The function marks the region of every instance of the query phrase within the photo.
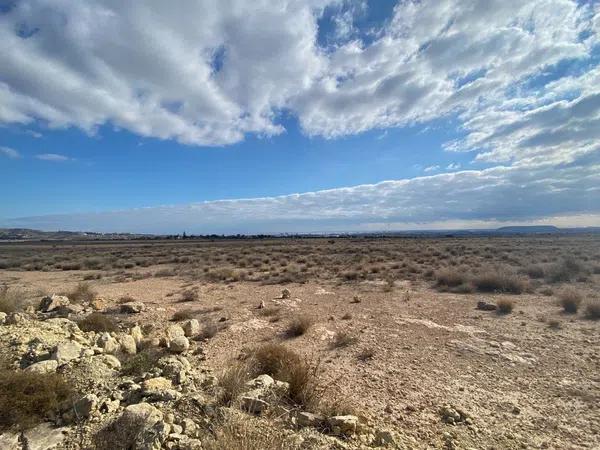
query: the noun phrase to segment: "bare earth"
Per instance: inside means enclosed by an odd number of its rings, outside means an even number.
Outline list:
[[[148,309],[134,319],[140,323],[167,323],[175,311],[192,309],[199,320],[222,321],[227,327],[201,344],[206,355],[205,365],[218,373],[233,362],[243,350],[268,342],[282,342],[309,358],[321,361],[322,375],[333,383],[369,421],[392,429],[406,437],[412,448],[514,449],[527,448],[574,449],[600,447],[600,322],[563,314],[554,298],[534,293],[517,295],[440,293],[430,288],[430,283],[418,280],[396,281],[391,292],[387,292],[382,281],[359,281],[353,284],[308,282],[303,284],[267,285],[243,281],[229,283],[193,282],[177,276],[118,282],[107,279],[94,281],[93,286],[100,296],[114,302],[126,295],[145,303]],[[96,271],[67,271],[49,272],[0,270],[0,283],[29,291],[60,292],[73,288],[86,275]],[[299,312],[309,314],[316,322],[305,335],[292,339],[282,336],[288,319]],[[474,420],[472,425],[448,425],[441,420],[439,410],[445,404],[462,409]],[[506,316],[475,309],[476,302],[483,299],[492,303],[507,297],[515,301],[514,311]],[[359,339],[348,347],[331,349],[331,340],[339,330],[347,332]],[[256,312],[261,301],[266,307],[279,306],[281,320],[274,322]],[[198,300],[182,303],[178,297],[181,291],[197,288]],[[375,356],[363,362],[357,357],[366,349],[372,349]],[[283,287],[292,293],[288,300],[279,298]],[[560,328],[549,327],[550,320],[559,320]],[[352,302],[357,295],[361,302]]]

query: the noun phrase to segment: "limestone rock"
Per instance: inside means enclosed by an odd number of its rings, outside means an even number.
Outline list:
[[[342,416],[336,416],[328,418],[328,422],[334,434],[339,434],[350,435],[355,433],[358,425],[358,417],[351,415],[344,415]]]
[[[120,348],[118,341],[114,338],[107,332],[103,332],[97,337],[96,341],[96,345],[104,350],[105,353],[112,354],[117,352]]]
[[[320,427],[324,423],[325,419],[322,415],[314,414],[309,412],[301,411],[295,415],[295,420],[297,425],[301,427]]]
[[[4,325],[6,323],[7,315],[5,312],[0,312],[0,325]]]
[[[66,306],[70,304],[68,297],[54,294],[52,295],[43,297],[38,307],[39,310],[43,312],[52,312],[62,306]]]
[[[94,394],[89,394],[76,401],[73,405],[73,411],[75,418],[89,418],[92,414],[98,407],[99,401],[98,397]]]
[[[182,353],[188,350],[190,345],[188,339],[184,336],[178,336],[173,339],[169,341],[169,350],[173,353]]]
[[[59,365],[57,360],[52,359],[48,360],[40,361],[29,366],[24,370],[26,371],[38,373],[52,373],[56,371]]]
[[[90,302],[90,306],[96,311],[99,311],[104,310],[107,306],[107,301],[103,298],[99,297],[94,299]]]
[[[105,365],[114,370],[119,370],[121,367],[121,363],[115,356],[108,354],[104,354],[100,355],[97,355],[93,357],[93,359],[101,362]]]
[[[121,420],[127,423],[140,423],[150,427],[163,420],[163,414],[156,408],[150,404],[145,402],[134,404],[126,407],[121,417]]]
[[[129,333],[133,338],[137,346],[139,346],[142,342],[144,337],[143,334],[141,327],[137,325],[132,328],[131,329]]]
[[[240,397],[241,404],[241,408],[251,413],[258,414],[262,412],[268,408],[269,404],[268,402],[261,398],[262,390],[255,390],[246,393]]]
[[[135,339],[130,335],[122,335],[119,340],[120,346],[121,351],[126,354],[133,355],[137,353],[137,347]]]
[[[454,407],[450,405],[443,405],[439,412],[443,422],[449,424],[453,425],[464,422],[467,423],[472,423],[472,421],[465,412],[458,408]]]
[[[6,432],[0,435],[0,449],[7,450],[20,450],[23,448],[19,442],[19,434]]]
[[[141,312],[145,310],[145,304],[142,302],[128,302],[120,305],[120,309],[122,313],[132,314],[136,314]]]
[[[77,342],[67,342],[59,343],[52,354],[52,359],[56,360],[59,366],[68,362],[72,360],[80,357],[82,353],[82,346]]]
[[[166,336],[168,341],[172,340],[177,337],[184,336],[185,336],[185,332],[183,328],[179,325],[176,324],[169,326],[166,331]]]
[[[275,380],[271,377],[269,375],[263,374],[247,382],[246,384],[249,388],[256,389],[268,389],[274,384]]]
[[[200,325],[198,320],[196,319],[191,319],[184,322],[183,326],[184,332],[186,337],[192,337],[198,335],[200,331]]]
[[[65,438],[64,432],[66,428],[55,428],[51,425],[47,423],[43,423],[27,431],[23,435],[23,441],[27,450],[49,450],[59,448],[63,442]]]

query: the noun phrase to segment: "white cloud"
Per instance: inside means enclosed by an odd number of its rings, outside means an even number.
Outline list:
[[[541,221],[557,216],[577,217],[581,216],[600,217],[600,160],[586,166],[542,167],[536,169],[515,167],[499,167],[476,171],[464,171],[336,189],[275,197],[214,201],[178,206],[167,206],[88,214],[36,217],[5,221],[5,226],[17,226],[47,229],[80,229],[106,231],[172,232],[184,230],[197,233],[236,233],[369,229],[384,223],[391,227],[420,228],[456,223],[487,223]]]
[[[63,162],[72,160],[73,159],[63,155],[52,153],[47,153],[43,154],[39,154],[34,157],[40,160],[56,162]]]
[[[20,153],[16,150],[12,148],[1,146],[0,147],[0,155],[2,155],[11,159],[17,159],[21,158],[21,157]]]
[[[428,166],[424,168],[424,172],[431,172],[436,171],[440,169],[440,166],[438,165],[431,165],[433,166]]]
[[[461,164],[457,163],[450,163],[450,164],[446,166],[446,170],[457,170],[461,168]]]

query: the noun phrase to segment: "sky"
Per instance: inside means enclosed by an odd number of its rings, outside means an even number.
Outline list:
[[[147,233],[257,233],[366,231],[417,229],[485,228],[514,224],[554,224],[560,226],[600,226],[600,2],[567,0],[352,0],[199,0],[126,2],[115,0],[0,0],[0,227]]]

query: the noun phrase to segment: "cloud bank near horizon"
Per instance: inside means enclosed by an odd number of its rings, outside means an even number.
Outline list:
[[[177,206],[162,206],[83,214],[45,216],[6,220],[3,225],[9,227],[24,227],[51,230],[80,230],[110,232],[168,233],[185,231],[189,233],[232,233],[350,231],[396,229],[482,227],[508,223],[549,223],[553,220],[560,224],[573,226],[600,225],[600,160],[584,167],[572,166],[536,168],[498,167],[477,171],[466,171],[313,192],[265,198],[211,201]]]

